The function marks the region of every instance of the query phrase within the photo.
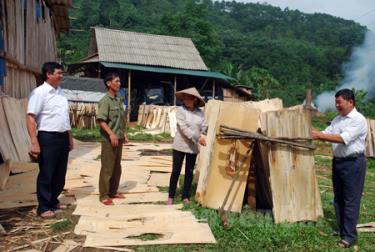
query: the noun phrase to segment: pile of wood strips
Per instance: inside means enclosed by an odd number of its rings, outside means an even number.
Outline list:
[[[73,102],[69,102],[71,127],[75,128],[86,129],[94,129],[96,126],[96,115],[98,108],[97,104],[95,103],[87,103]]]
[[[173,106],[167,106],[145,105],[140,105],[138,112],[138,116],[137,125],[147,128],[147,133],[154,133],[158,134],[163,133],[170,133],[173,138],[176,131],[176,115],[175,115],[177,107]]]

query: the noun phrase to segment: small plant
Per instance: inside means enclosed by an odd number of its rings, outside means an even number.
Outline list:
[[[63,219],[55,223],[50,226],[54,231],[61,231],[69,229],[71,227],[72,223],[70,220],[66,219]]]

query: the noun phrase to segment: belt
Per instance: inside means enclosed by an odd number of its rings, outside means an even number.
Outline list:
[[[360,153],[354,153],[344,157],[334,157],[333,160],[336,161],[345,161],[357,159],[359,157],[364,156],[364,153],[362,152]]]
[[[61,132],[55,131],[38,131],[38,135],[40,133],[45,134],[49,134],[60,135],[64,135],[68,134],[68,131]]]

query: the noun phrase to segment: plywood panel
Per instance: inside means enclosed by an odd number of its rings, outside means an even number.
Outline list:
[[[319,217],[323,215],[319,192],[314,167],[314,158],[312,150],[293,148],[289,146],[277,144],[273,144],[270,149],[269,156],[269,164],[273,203],[273,211],[275,222],[279,223],[284,221],[293,222],[309,220],[315,221]],[[311,126],[311,120],[308,113],[302,113],[298,111],[286,110],[265,113],[265,132],[267,136],[274,137],[303,138],[310,138]]]
[[[241,162],[243,161],[251,141],[245,140],[241,141],[237,140],[220,139],[216,139],[213,149],[211,168],[208,176],[207,185],[201,195],[202,197],[202,205],[208,207],[218,209],[222,204],[232,181],[232,176],[228,175],[226,169],[228,165],[231,150],[235,145],[236,149],[235,151],[237,156],[236,163],[238,164],[237,168],[242,167],[239,178],[234,185],[234,187],[227,203],[224,209],[236,212],[241,212],[249,169],[251,159],[247,158],[245,162]],[[258,128],[258,123],[260,112],[258,109],[251,108],[242,103],[223,103],[221,106],[218,118],[217,125],[224,124],[227,126],[249,131],[256,132]],[[232,112],[236,110],[236,114]]]
[[[207,186],[208,179],[208,175],[210,171],[213,148],[216,138],[217,126],[217,122],[222,102],[215,100],[209,100],[205,107],[205,117],[208,125],[208,129],[206,139],[206,146],[201,146],[200,151],[197,162],[196,169],[197,176],[199,177],[198,180],[195,198],[196,201],[200,203],[203,201],[202,196]]]
[[[126,199],[113,199],[115,205],[121,205],[137,203],[145,203],[158,202],[162,202],[166,201],[167,197],[167,193],[159,192],[150,192],[146,193],[142,193],[124,194],[125,198]],[[102,205],[99,200],[99,199],[98,195],[84,194],[79,194],[79,193],[75,196],[77,196],[77,204],[88,206],[101,207]]]
[[[165,187],[169,186],[169,184],[171,173],[158,173],[154,172],[152,173],[151,173],[149,181],[148,180],[147,184],[160,187]]]

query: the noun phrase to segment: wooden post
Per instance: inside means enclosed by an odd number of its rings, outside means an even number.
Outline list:
[[[128,126],[130,122],[130,117],[131,105],[130,107],[131,101],[131,70],[128,70],[128,97],[127,112],[127,116]]]
[[[213,99],[215,99],[215,90],[216,86],[215,79],[213,79],[212,95]]]
[[[174,88],[173,101],[173,105],[176,106],[176,95],[175,97],[177,85],[177,79],[175,74],[174,76]]]

